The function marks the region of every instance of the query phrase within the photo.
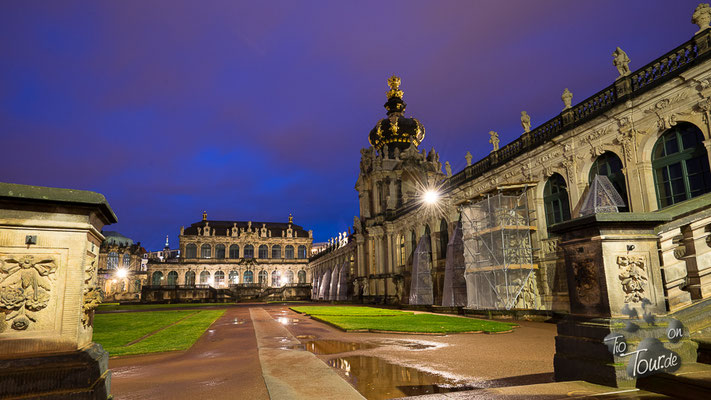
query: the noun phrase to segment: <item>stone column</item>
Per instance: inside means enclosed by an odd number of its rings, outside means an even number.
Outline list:
[[[54,398],[65,397],[93,399],[107,399],[110,391],[110,373],[108,369],[108,355],[99,344],[92,343],[94,309],[102,301],[96,278],[99,247],[104,238],[100,231],[104,225],[117,222],[116,217],[103,196],[93,192],[0,183],[0,306],[0,355],[0,394],[11,397]]]

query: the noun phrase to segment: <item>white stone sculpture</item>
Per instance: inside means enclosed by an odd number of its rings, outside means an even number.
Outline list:
[[[492,152],[495,152],[499,150],[499,140],[498,133],[494,131],[490,131],[489,133],[490,137],[489,143],[493,144],[493,148]]]
[[[530,117],[527,113],[526,111],[522,111],[521,114],[521,124],[523,128],[525,133],[531,132],[530,131],[531,125],[531,121]]]
[[[565,89],[561,97],[562,100],[564,104],[564,110],[571,108],[572,99],[573,95],[569,90],[570,89],[566,88]]]
[[[471,153],[468,150],[465,156],[466,161],[467,165],[467,166],[471,166],[472,158],[473,158]]]
[[[700,3],[695,10],[692,16],[691,22],[699,26],[700,30],[695,33],[698,33],[708,28],[711,21],[711,8],[708,3]]]
[[[630,70],[628,65],[630,60],[626,53],[618,46],[612,54],[613,58],[613,63],[617,69],[620,75],[617,79],[630,74]]]

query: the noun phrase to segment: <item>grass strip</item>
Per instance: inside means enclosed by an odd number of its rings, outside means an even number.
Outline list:
[[[114,348],[108,351],[111,356],[144,354],[169,351],[184,350],[188,349],[199,339],[212,323],[224,314],[225,310],[200,310],[190,317],[151,336],[141,341],[129,346]]]
[[[402,332],[435,333],[475,332],[479,331],[492,333],[510,331],[516,324],[494,321],[429,314],[416,314],[414,315],[379,316],[350,316],[328,315],[317,315],[315,318],[325,321],[346,330],[372,330]]]
[[[297,312],[312,315],[320,316],[324,315],[339,316],[385,316],[408,315],[412,315],[415,313],[398,310],[369,307],[353,306],[301,306],[299,307],[291,307],[290,309]]]
[[[195,312],[193,311],[179,311],[161,311],[146,313],[95,314],[94,319],[94,327],[93,340],[103,346],[106,350],[119,348],[127,344],[161,328],[171,324]]]
[[[164,304],[134,304],[120,305],[117,303],[103,303],[97,307],[97,312],[112,311],[122,311],[143,310],[147,310],[169,308],[194,308],[216,306],[227,306],[232,303],[186,303]]]

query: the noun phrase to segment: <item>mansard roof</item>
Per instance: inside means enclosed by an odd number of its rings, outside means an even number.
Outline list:
[[[184,229],[183,235],[198,235],[198,227],[204,228],[207,223],[210,228],[215,230],[215,236],[227,236],[227,230],[235,226],[239,229],[246,229],[249,225],[249,221],[225,221],[203,220],[192,224]],[[267,222],[251,221],[251,228],[257,232],[261,229],[263,224],[271,233],[271,237],[281,237],[281,232],[287,230],[291,224],[291,229],[295,232],[295,236],[309,238],[309,233],[302,227],[295,224],[276,222]]]

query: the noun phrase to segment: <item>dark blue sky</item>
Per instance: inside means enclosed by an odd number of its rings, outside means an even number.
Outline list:
[[[611,54],[617,45],[628,53],[633,71],[692,37],[698,28],[689,21],[698,1],[396,1],[140,1],[3,1],[0,6],[0,181],[91,190],[104,193],[120,220],[106,229],[119,231],[152,249],[160,249],[167,233],[175,247],[180,226],[199,221],[204,208],[211,219],[286,221],[290,211],[298,224],[314,231],[315,241],[323,241],[351,225],[358,205],[355,189],[361,147],[368,146],[367,133],[384,114],[386,79],[394,73],[401,76],[408,116],[415,116],[426,126],[425,148],[435,147],[456,173],[465,166],[464,154],[469,149],[477,160],[489,153],[488,130],[498,130],[503,145],[520,135],[519,111],[528,110],[534,128],[562,110],[561,93],[568,86],[577,103],[613,82],[617,75]]]

